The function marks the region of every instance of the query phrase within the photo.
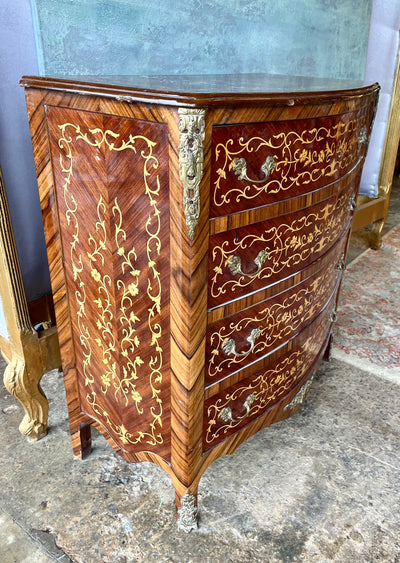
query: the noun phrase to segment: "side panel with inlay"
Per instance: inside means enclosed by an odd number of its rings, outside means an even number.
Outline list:
[[[59,220],[62,236],[63,260],[71,319],[77,376],[81,411],[98,421],[108,432],[120,447],[128,451],[154,451],[165,457],[169,456],[170,443],[169,428],[170,406],[169,355],[169,203],[166,125],[62,108],[47,107],[47,114]]]

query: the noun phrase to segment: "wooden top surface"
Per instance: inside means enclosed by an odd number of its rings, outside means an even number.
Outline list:
[[[201,107],[211,105],[236,105],[260,103],[280,103],[292,105],[298,101],[303,102],[354,97],[365,95],[379,89],[378,83],[366,87],[359,81],[263,74],[221,74],[219,75],[180,75],[158,76],[68,76],[49,77],[23,76],[20,82],[21,86],[73,92],[83,94],[95,94],[130,101],[135,101],[192,107]]]

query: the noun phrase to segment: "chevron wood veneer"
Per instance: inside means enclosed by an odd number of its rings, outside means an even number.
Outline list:
[[[73,451],[81,459],[90,453],[90,425],[99,429],[115,450],[129,462],[152,461],[168,471],[175,487],[178,522],[184,531],[196,527],[197,491],[201,475],[216,458],[230,453],[261,428],[295,414],[304,400],[320,358],[328,356],[341,277],[358,187],[379,89],[334,81],[254,75],[186,77],[98,77],[75,79],[23,77],[27,102],[46,238],[67,396]]]

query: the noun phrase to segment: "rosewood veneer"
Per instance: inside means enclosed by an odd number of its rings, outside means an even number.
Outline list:
[[[81,459],[90,452],[90,425],[97,427],[115,450],[129,462],[152,461],[170,473],[176,492],[178,523],[183,530],[195,528],[199,478],[214,459],[231,452],[261,428],[296,414],[307,393],[321,357],[328,357],[342,273],[361,172],[370,134],[379,88],[337,81],[257,75],[220,76],[140,77],[23,78],[37,172],[67,396],[73,451]]]

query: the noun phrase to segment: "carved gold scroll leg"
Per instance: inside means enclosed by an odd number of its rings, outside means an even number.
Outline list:
[[[41,438],[47,434],[48,402],[44,394],[40,385],[40,381],[43,374],[43,367],[40,358],[40,354],[37,333],[27,334],[21,334],[21,344],[23,348],[23,354],[16,350],[12,350],[12,358],[5,371],[4,376],[4,383],[6,388],[21,404],[25,413],[24,417],[19,427],[20,432],[35,441]]]
[[[382,243],[382,234],[385,224],[387,217],[378,221],[372,223],[369,241],[369,245],[373,250],[377,250],[381,247]]]
[[[59,352],[56,333],[40,339],[32,326],[25,294],[3,180],[0,169],[0,295],[7,327],[7,334],[1,339],[3,355],[9,364],[4,373],[4,382],[8,391],[17,398],[24,408],[25,414],[20,426],[21,433],[25,434],[33,440],[37,440],[47,433],[48,403],[39,383],[43,373],[60,365]],[[45,348],[48,343],[49,349]]]

